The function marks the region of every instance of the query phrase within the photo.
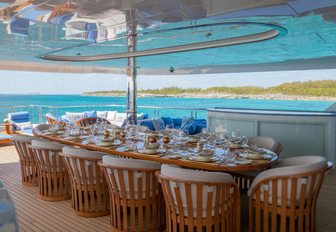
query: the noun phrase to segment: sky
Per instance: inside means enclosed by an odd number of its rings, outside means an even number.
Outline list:
[[[29,93],[52,94],[80,94],[84,92],[104,90],[126,90],[126,80],[125,75],[113,74],[70,74],[52,73],[30,72],[4,71],[0,71],[0,94],[24,94]],[[331,80],[336,80],[336,69],[330,70],[317,70],[295,71],[267,72],[245,73],[204,74],[196,75],[166,75],[156,76],[152,75],[144,76],[138,76],[138,89],[154,89],[175,86],[186,88],[192,87],[205,88],[215,86],[245,86],[249,85],[265,87],[275,86],[286,82],[330,79]]]

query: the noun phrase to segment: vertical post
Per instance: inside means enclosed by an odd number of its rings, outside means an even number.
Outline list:
[[[128,64],[126,72],[127,74],[127,120],[130,122],[134,122],[134,124],[136,124],[137,116],[136,118],[137,113],[136,104],[137,90],[137,86],[136,79],[137,75],[136,58],[134,57],[129,57],[128,60]],[[127,27],[127,42],[128,52],[135,52],[136,50],[136,36],[137,24],[135,20],[135,14],[134,10],[130,9],[132,10],[127,11],[126,15]]]
[[[42,107],[40,106],[38,106],[38,123],[41,124],[42,124],[42,120],[43,114]]]

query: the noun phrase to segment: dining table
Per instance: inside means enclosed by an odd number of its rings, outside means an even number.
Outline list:
[[[224,147],[217,145],[213,150],[211,159],[205,159],[197,149],[197,143],[187,141],[183,144],[180,144],[180,150],[171,149],[171,144],[161,144],[161,148],[153,153],[145,153],[142,149],[138,149],[144,142],[135,142],[136,145],[131,148],[127,145],[125,139],[114,138],[112,143],[107,146],[98,142],[90,141],[87,136],[82,136],[74,138],[65,137],[60,133],[40,132],[37,136],[44,139],[60,143],[66,145],[104,153],[107,154],[129,158],[153,161],[165,164],[171,164],[183,167],[202,170],[222,172],[250,171],[255,170],[261,170],[271,168],[278,160],[278,155],[271,151],[264,148],[260,148],[256,151],[247,146],[242,147],[238,146],[232,147]],[[227,156],[229,152],[235,156],[233,162],[228,162]],[[188,155],[183,155],[184,153]]]

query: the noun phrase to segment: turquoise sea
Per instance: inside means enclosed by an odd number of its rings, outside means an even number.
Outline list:
[[[189,116],[192,110],[166,109],[158,109],[143,107],[146,106],[173,107],[182,108],[210,108],[214,107],[233,108],[265,109],[282,110],[319,111],[323,111],[335,102],[329,101],[313,101],[291,100],[268,100],[246,99],[234,99],[190,98],[176,98],[148,97],[144,98],[138,98],[138,112],[148,113],[150,117],[169,115],[175,117]],[[41,105],[42,114],[49,112],[53,113],[59,116],[63,114],[67,111],[78,112],[95,109],[98,110],[116,110],[120,112],[125,112],[125,106],[120,107],[102,106],[103,105],[114,105],[112,104],[122,105],[126,105],[126,97],[102,97],[75,95],[0,95],[0,122],[4,119],[9,112],[24,111],[29,111],[33,122],[37,124],[39,112],[37,105]],[[198,110],[192,113],[197,112],[197,118],[206,118],[206,111]],[[16,108],[9,106],[21,106]],[[91,105],[88,107],[84,106]]]

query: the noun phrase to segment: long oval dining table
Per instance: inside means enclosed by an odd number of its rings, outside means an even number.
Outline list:
[[[174,155],[170,151],[169,153],[155,154],[146,154],[126,149],[125,143],[121,143],[120,145],[107,147],[98,146],[93,143],[84,143],[80,141],[70,141],[58,136],[45,135],[41,133],[38,137],[63,144],[71,146],[100,152],[113,155],[137,159],[154,161],[167,164],[171,164],[178,165],[184,167],[212,171],[225,172],[246,171],[257,170],[261,170],[269,168],[273,166],[278,159],[277,155],[271,151],[266,150],[267,154],[269,154],[269,158],[265,159],[251,160],[249,164],[228,164],[225,162],[202,162],[194,160],[190,160],[185,158],[173,159]]]

